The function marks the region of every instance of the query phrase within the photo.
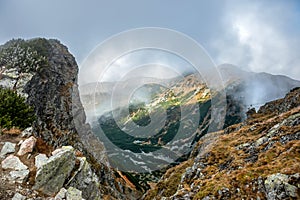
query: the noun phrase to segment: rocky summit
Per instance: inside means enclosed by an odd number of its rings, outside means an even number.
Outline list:
[[[35,119],[31,127],[22,131],[15,129],[11,129],[1,136],[1,160],[3,165],[1,169],[1,173],[0,194],[0,199],[7,199],[12,198],[14,193],[19,191],[21,195],[35,197],[40,195],[32,196],[22,186],[14,185],[16,181],[6,174],[12,173],[7,170],[11,164],[20,175],[20,166],[23,170],[29,168],[29,175],[24,175],[21,181],[27,188],[31,185],[35,191],[42,195],[40,200],[47,196],[54,196],[64,186],[70,187],[71,185],[75,188],[81,190],[82,198],[87,199],[107,198],[122,199],[136,195],[130,188],[126,186],[125,181],[119,178],[116,171],[102,164],[107,159],[103,155],[103,147],[96,137],[92,133],[89,125],[85,123],[85,114],[79,98],[79,94],[77,84],[78,67],[74,57],[69,53],[68,49],[57,40],[48,40],[39,38],[25,41],[20,39],[11,41],[5,44],[1,48],[2,51],[23,47],[31,50],[47,61],[23,71],[15,66],[8,67],[9,60],[0,64],[8,65],[1,70],[0,86],[6,88],[16,90],[21,96],[25,97],[28,104],[33,107],[35,115]],[[85,156],[79,159],[75,159],[75,150],[69,150],[52,156],[51,152],[64,146],[73,146],[71,149],[75,148]],[[13,51],[13,55],[17,60],[20,56],[19,51]],[[34,58],[27,56],[26,62],[30,63],[34,63]],[[3,180],[13,180],[8,183]],[[34,165],[35,159],[38,167]],[[19,158],[23,159],[24,163],[19,160]],[[80,168],[80,173],[76,169]]]
[[[300,82],[289,78],[262,73],[257,74],[240,71],[228,66],[221,66],[220,70],[225,82],[226,102],[224,123],[217,127],[218,117],[211,119],[213,115],[211,105],[212,99],[220,97],[218,91],[212,91],[193,74],[188,74],[181,79],[166,80],[169,88],[162,88],[149,85],[145,88],[153,97],[145,104],[131,104],[127,115],[120,119],[124,122],[124,130],[129,127],[129,118],[142,127],[150,122],[149,113],[156,117],[160,117],[162,108],[167,110],[171,113],[163,130],[152,137],[137,139],[133,137],[115,137],[121,132],[110,116],[111,110],[106,109],[93,122],[87,123],[85,109],[90,109],[91,105],[90,85],[85,88],[80,96],[77,82],[78,68],[75,58],[70,54],[67,48],[57,40],[39,38],[28,40],[11,40],[0,47],[0,102],[1,106],[0,127],[0,199],[26,200],[43,199],[53,200],[138,199],[264,199],[272,200],[279,199],[300,199]],[[127,169],[138,163],[150,162],[154,159],[164,159],[153,156],[152,152],[167,143],[176,128],[180,106],[186,108],[195,103],[199,106],[201,115],[195,131],[195,137],[190,141],[183,139],[173,142],[185,146],[190,146],[191,150],[163,168],[147,173],[114,168],[110,155],[117,153],[105,147],[100,138],[96,136],[93,123],[99,123],[108,130],[107,136],[127,152],[141,153],[122,169]],[[115,83],[106,83],[95,93],[106,101],[109,93]],[[188,119],[183,125],[188,132],[190,127]],[[120,103],[120,113],[127,109]],[[13,109],[5,105],[13,101]],[[128,157],[118,155],[123,161]],[[189,114],[194,115],[198,113],[192,110]],[[264,89],[266,96],[261,91],[256,89]],[[212,130],[207,127],[216,125]]]

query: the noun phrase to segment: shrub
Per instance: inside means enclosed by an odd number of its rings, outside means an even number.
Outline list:
[[[49,48],[49,43],[44,39],[37,39],[33,40],[25,41],[21,39],[13,39],[8,42],[2,46],[1,45],[0,52],[0,75],[7,69],[15,68],[17,71],[17,77],[13,89],[15,90],[17,86],[18,82],[22,76],[23,73],[35,72],[38,69],[48,65],[48,58],[47,60],[48,53],[47,48]]]
[[[25,103],[25,98],[19,95],[15,92],[9,89],[0,88],[0,127],[3,128],[7,128],[9,129],[13,127],[17,127],[21,129],[23,129],[31,125],[31,124],[35,119],[34,111],[32,107],[31,107]]]

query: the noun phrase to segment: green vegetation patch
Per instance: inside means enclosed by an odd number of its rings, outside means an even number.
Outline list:
[[[30,126],[35,119],[34,111],[32,107],[31,107],[25,103],[25,98],[19,95],[15,92],[9,89],[0,88],[0,127],[3,128],[7,128],[9,129],[13,127],[17,127],[21,129],[28,128],[26,127]]]

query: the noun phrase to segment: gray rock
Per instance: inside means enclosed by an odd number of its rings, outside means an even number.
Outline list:
[[[73,187],[69,187],[66,194],[66,199],[69,200],[82,200],[82,192],[79,190]]]
[[[37,71],[27,83],[24,89],[28,95],[27,102],[35,108],[36,116],[36,123],[33,124],[33,131],[37,133],[43,139],[50,142],[56,148],[60,146],[67,145],[73,142],[74,144],[78,142],[77,134],[73,122],[72,107],[73,103],[72,98],[73,87],[76,83],[75,82],[77,77],[78,69],[75,58],[68,52],[68,49],[57,40],[49,40],[45,41],[50,55],[48,59],[48,66],[38,68]]]
[[[35,184],[33,188],[34,189],[39,191],[50,196],[52,196],[59,191],[62,187],[65,181],[69,176],[75,164],[75,156],[73,147],[68,146],[64,146],[61,151],[53,156],[50,157],[47,162],[39,168],[36,175]]]
[[[37,168],[38,169],[46,163],[47,163],[48,159],[48,157],[44,154],[38,154],[35,158],[35,165]]]
[[[62,200],[66,198],[67,190],[65,188],[61,188],[59,192],[57,194],[54,199],[57,200]]]
[[[27,166],[22,163],[19,158],[13,155],[8,156],[6,159],[3,160],[1,164],[3,169],[7,169],[20,170],[24,170],[28,169]]]
[[[28,177],[29,173],[29,170],[25,169],[26,170],[12,171],[9,173],[10,175],[9,177],[10,181],[14,181],[18,183],[24,183]]]
[[[4,76],[0,79],[0,86],[4,86],[2,87],[13,89],[14,85],[15,85],[16,79],[20,77],[20,74],[18,73],[16,68],[12,68],[5,70],[3,73]],[[17,86],[16,84],[16,89],[17,93],[26,98],[28,96],[24,91],[24,87],[28,81],[32,78],[32,74],[30,73],[22,73],[22,75],[18,82]]]
[[[251,146],[249,143],[243,143],[245,144],[241,144],[236,147],[237,150],[240,150],[248,147]]]
[[[30,127],[26,128],[26,129],[22,131],[21,136],[22,137],[24,138],[25,136],[26,138],[32,136],[33,132],[33,131],[32,127]]]
[[[298,188],[288,183],[289,181],[289,176],[284,174],[276,173],[278,174],[275,174],[268,176],[264,183],[265,185],[266,191],[266,195],[268,200],[283,199],[285,199],[291,197],[295,198],[300,196],[297,196],[297,192]]]
[[[34,107],[36,119],[32,127],[34,132],[45,141],[49,142],[55,148],[72,144],[74,147],[82,152],[87,152],[95,158],[100,163],[105,163],[107,160],[106,154],[103,153],[104,149],[104,146],[92,132],[90,125],[86,121],[85,112],[80,99],[77,81],[78,71],[78,66],[75,59],[69,52],[67,47],[63,45],[57,40],[50,39],[43,42],[49,53],[48,66],[40,66],[25,86],[24,90],[28,96],[27,101],[30,106]]]
[[[275,136],[279,129],[281,125],[282,124],[277,124],[275,125],[271,128],[267,134],[268,137],[272,137]]]
[[[79,169],[76,171],[74,176],[72,177],[67,185],[69,185],[78,189],[82,191],[82,194],[83,198],[88,199],[94,199],[92,200],[100,199],[101,193],[100,195],[99,186],[99,180],[97,176],[92,170],[90,165],[87,161],[85,157],[79,157],[80,163]]]
[[[255,142],[255,146],[257,147],[263,144],[268,141],[269,138],[265,136],[260,138]]]
[[[19,193],[17,193],[13,196],[12,200],[24,200],[27,198]]]
[[[5,142],[3,147],[2,148],[1,152],[0,153],[0,158],[4,158],[7,154],[12,153],[16,152],[15,151],[15,148],[16,144],[9,142]]]

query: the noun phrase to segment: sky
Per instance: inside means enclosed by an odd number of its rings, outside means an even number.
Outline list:
[[[198,42],[207,52],[216,64],[230,63],[248,71],[263,72],[286,75],[296,79],[300,80],[300,0],[294,0],[248,0],[206,0],[192,0],[188,1],[176,0],[153,0],[149,1],[143,0],[131,0],[123,1],[112,0],[108,1],[98,0],[17,0],[0,0],[0,44],[4,43],[13,38],[28,38],[41,37],[58,39],[69,48],[80,66],[83,61],[96,46],[111,36],[130,29],[146,27],[159,27],[171,29],[184,33]]]

